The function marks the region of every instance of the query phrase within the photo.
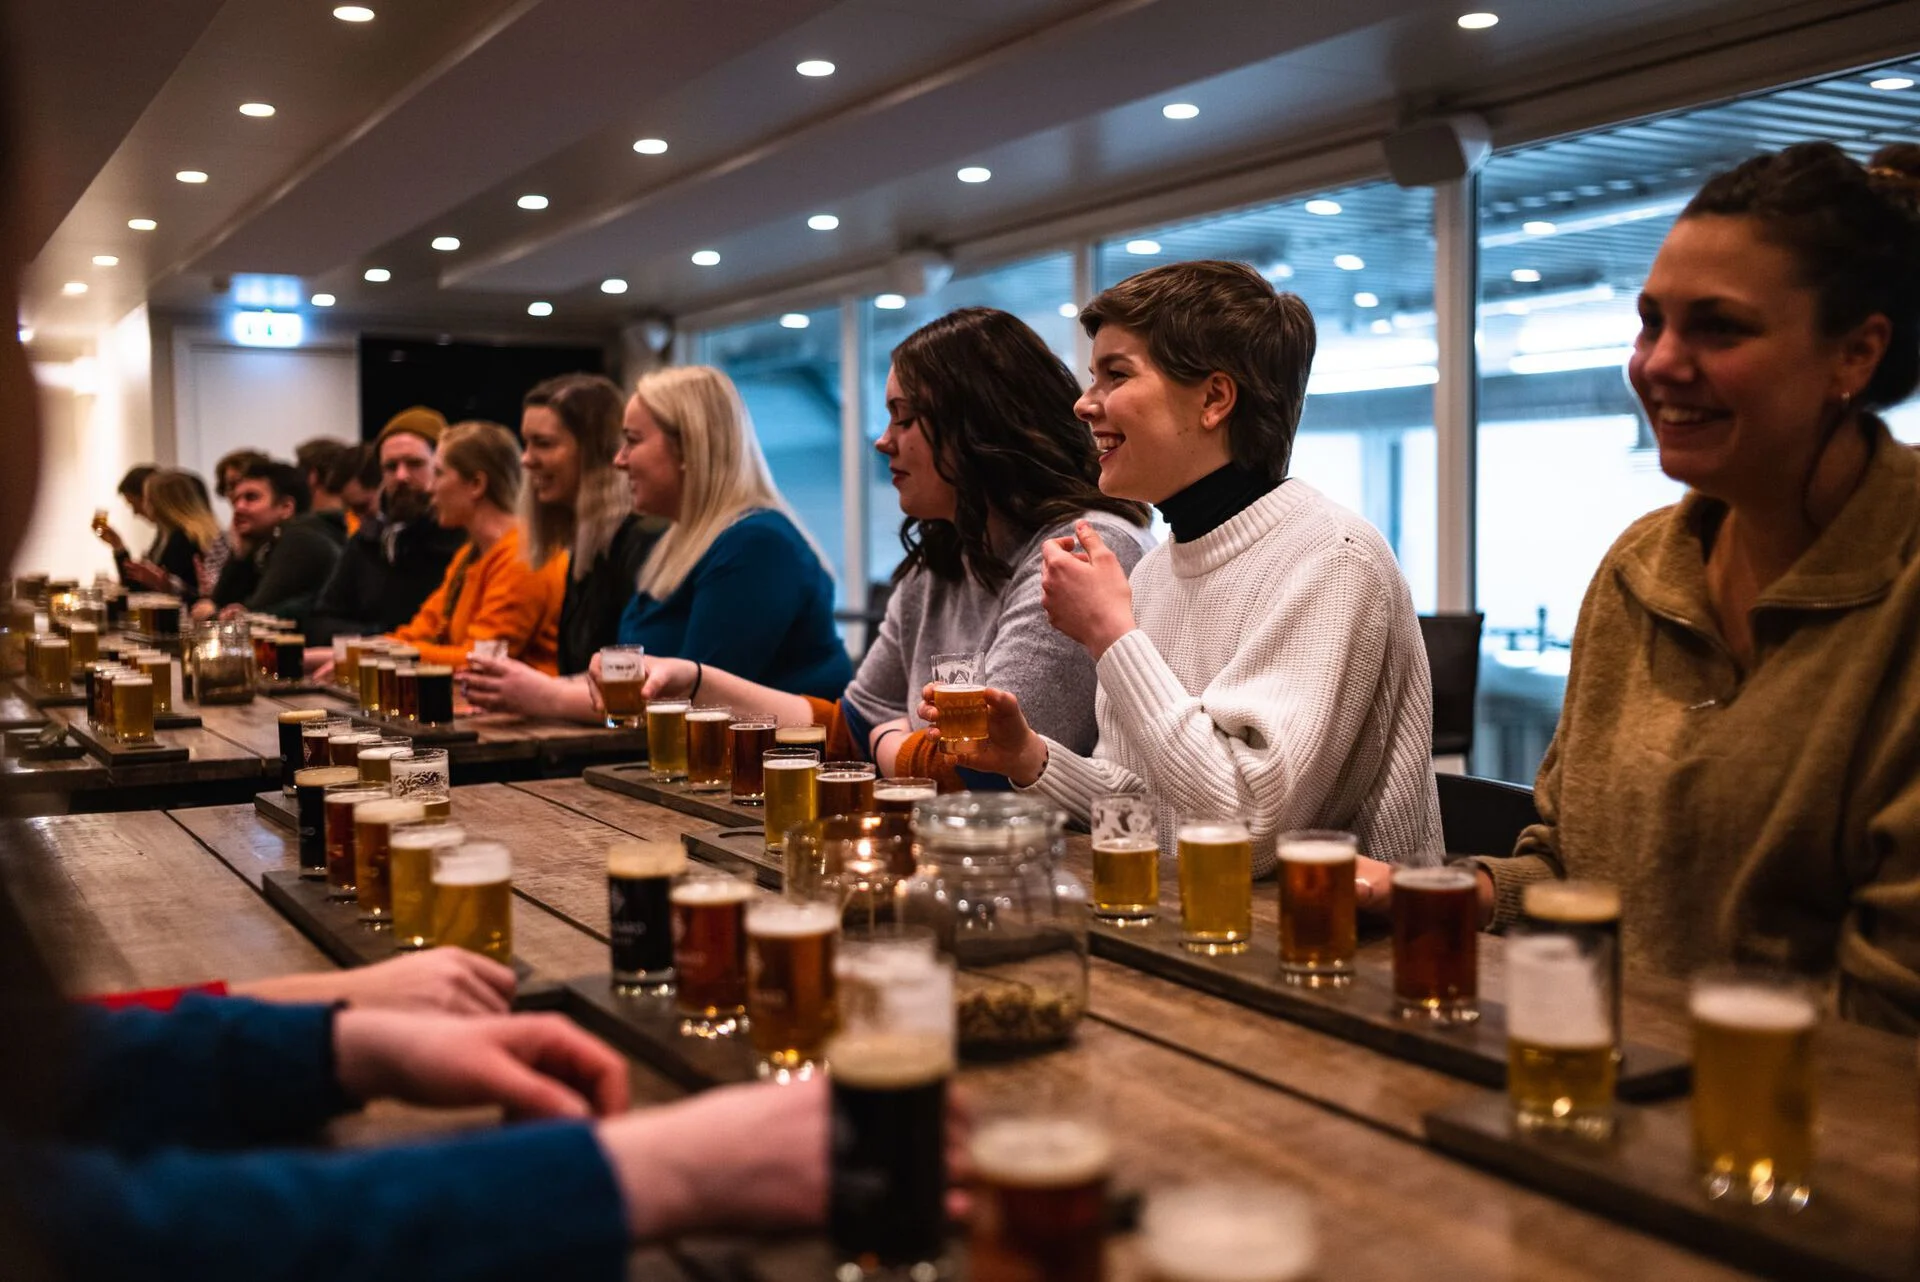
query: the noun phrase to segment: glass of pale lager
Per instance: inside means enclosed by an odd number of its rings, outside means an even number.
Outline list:
[[[1356,862],[1359,842],[1353,834],[1339,831],[1305,830],[1282,834],[1277,841],[1280,968],[1287,982],[1308,986],[1341,986],[1351,981],[1356,943]]]
[[[509,965],[512,957],[511,856],[507,847],[497,842],[469,842],[461,846],[442,850],[435,854],[432,878],[432,937],[438,945],[461,947]]]
[[[939,713],[939,742],[944,750],[957,754],[969,753],[973,744],[988,738],[989,717],[986,696],[984,656],[977,653],[948,653],[933,655],[931,662],[933,702]]]
[[[686,715],[687,766],[686,781],[689,791],[715,793],[728,790],[731,782],[731,741],[732,709],[722,706],[700,706],[691,708]]]
[[[1140,1222],[1141,1251],[1154,1277],[1164,1282],[1290,1282],[1309,1275],[1316,1265],[1317,1240],[1308,1199],[1298,1191],[1275,1183],[1178,1185],[1154,1190],[1147,1199]]]
[[[817,815],[816,777],[819,769],[820,753],[812,748],[773,748],[763,754],[765,845],[769,853],[784,852],[787,830],[794,825],[814,819]]]
[[[748,947],[747,986],[748,1029],[759,1077],[782,1082],[809,1078],[824,1061],[825,1044],[838,1022],[834,960],[841,919],[839,898],[820,890],[810,894],[762,895],[748,904],[745,917]]]
[[[1716,969],[1694,979],[1690,999],[1693,1033],[1693,1146],[1695,1169],[1709,1198],[1801,1209],[1810,1198],[1815,1104],[1814,1044],[1820,1005],[1811,987],[1794,978],[1762,972]]]
[[[1238,954],[1249,949],[1252,931],[1252,843],[1246,820],[1237,816],[1183,816],[1178,823],[1176,849],[1182,913],[1182,945],[1190,951],[1211,955]]]
[[[1113,1160],[1113,1145],[1108,1130],[1089,1117],[1053,1110],[984,1121],[975,1128],[969,1148],[975,1178],[971,1244],[973,1278],[1045,1278],[1052,1282],[1096,1282],[1104,1276],[1106,1196]]]
[[[643,647],[636,645],[614,645],[600,649],[601,674],[598,680],[607,728],[638,729],[643,723],[646,705],[643,693],[645,672]]]
[[[1441,1023],[1463,1023],[1477,1020],[1477,931],[1479,911],[1476,873],[1467,865],[1398,868],[1392,873],[1391,925],[1394,984],[1398,1011],[1403,1018],[1428,1018]]]
[[[1527,884],[1522,895],[1521,922],[1523,927],[1574,936],[1585,950],[1607,958],[1609,1014],[1615,1059],[1618,1063],[1624,1041],[1622,1011],[1621,896],[1617,887],[1600,882],[1558,879]]]
[[[686,873],[671,889],[670,896],[677,1009],[682,1017],[682,1034],[710,1038],[729,1036],[738,1029],[747,1003],[747,937],[744,912],[756,893],[752,882],[708,869]]]
[[[402,950],[427,948],[433,944],[433,861],[438,854],[466,843],[465,830],[449,823],[411,823],[393,828],[389,841],[388,872],[395,948]]]
[[[1516,1127],[1524,1131],[1568,1132],[1589,1139],[1605,1139],[1613,1133],[1616,1062],[1610,995],[1612,972],[1607,943],[1547,928],[1522,928],[1510,939],[1505,952],[1508,1041],[1508,1091]]]
[[[113,735],[122,742],[132,744],[150,743],[154,741],[154,725],[153,680],[143,673],[138,675],[118,675],[112,685]]]
[[[1120,925],[1151,921],[1156,917],[1159,895],[1159,852],[1157,820],[1152,800],[1140,795],[1115,793],[1093,799],[1090,818],[1093,870],[1093,915],[1100,920]]]
[[[650,700],[645,706],[646,725],[651,777],[656,782],[672,782],[686,780],[688,771],[688,731],[687,720],[690,704],[684,699]]]

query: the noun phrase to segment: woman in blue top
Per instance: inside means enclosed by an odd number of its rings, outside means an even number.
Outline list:
[[[636,511],[670,521],[642,567],[635,596],[621,618],[620,641],[643,645],[647,653],[712,665],[782,691],[836,700],[852,678],[852,666],[833,621],[834,583],[818,549],[799,527],[774,485],[740,394],[725,374],[709,366],[666,368],[642,377],[625,410],[622,447],[615,463],[629,474]],[[513,712],[591,722],[600,716],[584,679],[530,678],[515,672]]]

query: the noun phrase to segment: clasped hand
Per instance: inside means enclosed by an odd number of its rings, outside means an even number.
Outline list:
[[[1087,649],[1096,662],[1114,642],[1136,627],[1126,571],[1089,522],[1081,521],[1076,527],[1076,537],[1048,540],[1042,547],[1042,604],[1055,628]]]

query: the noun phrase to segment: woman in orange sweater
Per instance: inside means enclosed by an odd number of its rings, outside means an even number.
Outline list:
[[[561,551],[536,569],[525,560],[515,511],[521,480],[518,442],[507,428],[493,422],[464,422],[446,430],[436,453],[432,498],[436,518],[443,527],[466,529],[470,541],[453,557],[442,583],[409,623],[389,635],[418,649],[424,661],[465,668],[472,643],[484,639],[505,639],[510,655],[547,674],[556,672],[558,622],[569,558]]]

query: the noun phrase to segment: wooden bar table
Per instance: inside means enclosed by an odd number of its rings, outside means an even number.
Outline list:
[[[78,813],[95,811],[148,809],[185,801],[212,802],[236,800],[256,793],[267,770],[278,770],[277,749],[269,761],[254,748],[203,726],[198,728],[157,730],[154,739],[163,746],[185,750],[187,758],[146,763],[108,764],[91,755],[62,760],[36,761],[9,759],[0,776],[0,800],[16,811]],[[50,723],[85,725],[86,709],[78,707],[47,707],[42,710]]]

